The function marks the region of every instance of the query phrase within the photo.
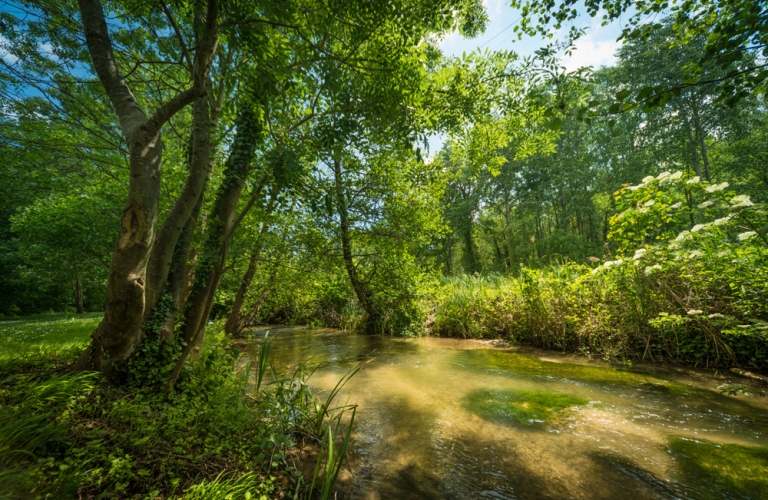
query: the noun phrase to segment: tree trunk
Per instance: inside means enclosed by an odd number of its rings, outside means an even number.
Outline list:
[[[265,288],[262,291],[257,302],[251,310],[242,318],[240,318],[234,329],[234,334],[240,334],[249,324],[258,313],[263,305],[268,294],[272,290],[272,286],[276,278],[279,268],[281,260],[281,256],[284,255],[284,252],[279,252],[273,265],[270,275],[267,280]],[[289,226],[286,225],[281,236],[281,244],[284,243],[287,237]],[[292,213],[295,203],[295,199],[292,205],[290,211]]]
[[[366,313],[366,331],[374,334],[379,316],[375,308],[371,294],[365,285],[360,279],[353,258],[352,245],[350,236],[348,214],[341,167],[341,163],[339,159],[334,159],[333,163],[335,186],[335,192],[339,218],[340,216],[340,232],[343,257],[347,273],[357,298]]]
[[[73,294],[76,310],[77,314],[83,314],[84,312],[83,296],[81,278],[78,272],[72,284]]]
[[[217,0],[209,0],[206,9],[206,20],[201,42],[198,46],[193,71],[193,86],[179,93],[161,106],[148,118],[129,88],[116,62],[102,6],[100,0],[78,0],[88,50],[92,60],[94,69],[114,108],[128,146],[130,178],[127,199],[121,219],[121,226],[111,263],[107,286],[107,299],[105,315],[93,335],[91,343],[78,360],[75,367],[79,369],[95,369],[113,378],[133,354],[141,339],[141,327],[147,307],[146,296],[147,266],[154,241],[157,224],[162,152],[161,127],[180,110],[206,93],[205,82],[218,41],[216,21],[218,8]]]
[[[147,306],[144,320],[147,320],[166,284],[177,243],[199,201],[202,200],[204,189],[212,168],[210,141],[211,137],[210,108],[208,99],[202,98],[194,101],[191,140],[191,154],[189,162],[189,172],[183,190],[171,209],[158,233],[149,261],[147,271],[146,302]],[[194,222],[191,229],[194,231]]]
[[[204,332],[216,290],[219,284],[229,248],[229,240],[234,228],[235,215],[243,184],[251,169],[256,146],[262,132],[261,117],[248,104],[240,110],[236,122],[236,135],[230,150],[224,174],[224,180],[219,188],[212,213],[208,220],[207,236],[195,272],[195,277],[184,314],[184,325],[181,335],[184,345],[180,357],[171,373],[168,386],[174,385],[186,360],[194,348],[198,353],[204,337]]]
[[[507,266],[510,270],[513,266],[512,257],[514,249],[513,240],[510,228],[511,224],[511,203],[509,193],[505,191],[505,210],[504,214],[505,218],[505,235],[507,259]]]
[[[168,295],[171,301],[170,308],[159,330],[160,339],[165,342],[173,341],[176,319],[182,309],[187,296],[189,282],[188,275],[188,262],[202,204],[204,198],[200,197],[177,242],[168,274],[165,288],[163,293]]]
[[[696,145],[692,129],[690,124],[687,118],[685,121],[686,129],[688,137],[694,171],[700,178],[702,174],[699,162],[698,153],[698,149]]]
[[[703,162],[705,178],[707,182],[711,182],[710,166],[709,163],[706,145],[706,135],[701,124],[698,111],[698,107],[694,101],[693,107],[694,117],[694,123],[696,131],[696,135],[699,140],[701,151],[701,157]]]
[[[242,307],[254,276],[259,260],[263,239],[271,226],[268,219],[263,224],[257,241],[252,251],[249,261],[248,267],[242,279],[229,316],[225,325],[225,332],[229,335],[233,335],[239,332],[237,328],[241,318]],[[270,199],[268,206],[265,212],[268,217],[273,210],[276,203],[276,199],[274,195]]]

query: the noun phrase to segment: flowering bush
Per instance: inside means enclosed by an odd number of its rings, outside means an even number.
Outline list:
[[[434,301],[433,332],[442,335],[475,336],[499,336],[540,346],[612,357],[683,361],[698,365],[742,365],[768,371],[768,244],[761,228],[765,223],[765,210],[746,196],[727,191],[728,183],[710,184],[677,172],[646,178],[639,186],[626,186],[616,193],[616,206],[623,211],[612,218],[609,237],[618,255],[595,268],[568,263],[539,271],[523,270],[520,277],[465,278],[448,281]]]

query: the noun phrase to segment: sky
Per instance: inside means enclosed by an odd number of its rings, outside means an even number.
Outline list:
[[[520,18],[519,11],[511,8],[506,0],[483,0],[490,20],[484,34],[473,39],[466,39],[456,31],[444,39],[440,45],[445,56],[460,56],[478,49],[501,50],[511,50],[523,56],[532,54],[537,49],[555,40],[563,41],[570,25],[555,33],[554,39],[544,41],[540,36],[532,37],[524,37],[521,41],[513,30]],[[576,49],[570,57],[563,58],[562,65],[570,72],[580,67],[591,66],[595,69],[615,63],[615,54],[620,45],[617,41],[621,30],[621,22],[617,21],[602,27],[600,16],[592,18],[585,14],[576,19],[574,23],[578,28],[586,28],[586,33],[575,44]],[[429,141],[429,152],[432,156],[441,149],[443,136],[432,136]]]

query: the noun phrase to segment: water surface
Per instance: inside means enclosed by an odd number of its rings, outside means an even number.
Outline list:
[[[709,374],[690,372],[682,375],[650,365],[629,368],[543,351],[500,348],[483,341],[432,338],[404,339],[358,335],[332,330],[272,329],[274,366],[288,370],[308,360],[323,364],[309,382],[320,395],[331,389],[347,370],[361,361],[362,368],[342,391],[341,400],[359,405],[348,462],[351,472],[339,487],[349,498],[376,499],[700,499],[768,499],[768,398],[759,396],[760,387],[753,387],[753,396],[723,397],[714,389],[725,381]]]

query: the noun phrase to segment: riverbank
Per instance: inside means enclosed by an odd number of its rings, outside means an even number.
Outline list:
[[[262,397],[248,389],[247,375],[236,376],[234,368],[236,353],[228,353],[228,342],[217,324],[208,329],[202,358],[192,365],[172,391],[152,387],[105,385],[97,373],[69,373],[67,367],[84,347],[100,319],[100,314],[75,315],[57,314],[0,323],[0,494],[0,498],[182,498],[196,499],[237,498],[293,498],[294,493],[307,487],[295,472],[297,465],[286,451],[296,433],[275,405],[284,404],[285,399]]]
[[[767,253],[761,249],[748,259],[730,264],[727,270],[711,260],[670,261],[663,267],[652,262],[618,261],[592,269],[587,266],[567,263],[539,270],[523,268],[517,276],[467,276],[445,280],[430,305],[430,319],[426,328],[432,335],[468,338],[501,338],[511,342],[609,359],[683,363],[689,366],[724,369],[738,367],[762,373],[768,372],[768,272],[763,263]]]

